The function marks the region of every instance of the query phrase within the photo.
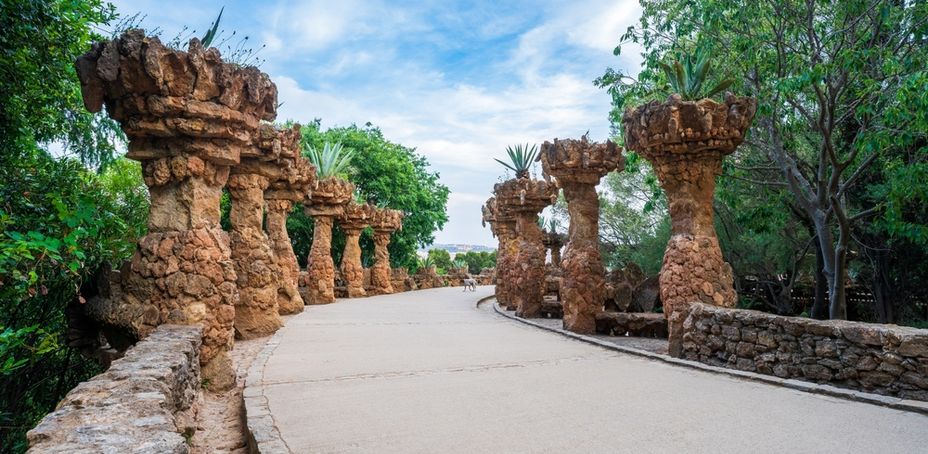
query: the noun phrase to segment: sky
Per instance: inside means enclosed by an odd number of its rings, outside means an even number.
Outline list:
[[[491,194],[493,184],[506,178],[504,168],[492,159],[505,157],[505,147],[519,143],[539,144],[554,138],[576,138],[589,131],[591,139],[599,141],[609,138],[610,97],[591,82],[609,67],[633,70],[640,62],[637,52],[624,49],[620,58],[611,53],[626,29],[637,22],[640,11],[636,0],[486,1],[451,1],[308,0],[265,2],[231,1],[113,0],[120,15],[144,14],[143,28],[160,28],[163,41],[171,40],[186,26],[201,34],[224,6],[220,29],[246,36],[253,47],[265,46],[258,55],[263,61],[258,68],[270,75],[280,91],[278,121],[294,120],[305,124],[319,117],[324,127],[372,124],[379,127],[387,139],[417,149],[451,190],[448,206],[449,220],[434,242],[497,245],[488,228],[481,227],[481,206]]]

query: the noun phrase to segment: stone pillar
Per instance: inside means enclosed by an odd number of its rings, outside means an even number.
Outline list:
[[[374,214],[370,223],[374,231],[375,259],[371,272],[371,285],[373,294],[392,294],[394,290],[392,283],[392,273],[388,246],[390,242],[392,232],[401,229],[403,213],[397,210],[377,209]]]
[[[287,218],[293,207],[293,201],[284,199],[266,199],[266,206],[267,210],[266,217],[266,228],[271,248],[280,270],[280,275],[277,300],[280,315],[289,315],[302,312],[304,304],[298,290],[299,267],[297,257],[293,251],[292,246],[286,227]]]
[[[563,275],[560,290],[564,313],[563,324],[565,329],[579,333],[590,334],[595,332],[595,315],[602,310],[606,294],[605,272],[599,249],[599,203],[596,187],[602,177],[609,172],[624,169],[624,160],[618,148],[610,141],[603,143],[590,143],[585,136],[579,140],[557,140],[543,143],[540,155],[545,175],[555,177],[563,190],[567,202],[570,221],[568,235],[568,241],[561,264]]]
[[[280,273],[270,248],[269,241],[262,227],[264,202],[264,192],[270,183],[266,177],[251,173],[233,174],[229,180],[228,186],[231,198],[231,249],[238,279],[237,284],[240,294],[239,302],[236,306],[235,325],[236,338],[251,339],[272,334],[282,326],[277,303],[278,278]]]
[[[361,259],[362,253],[359,242],[361,231],[368,226],[374,211],[374,207],[370,205],[361,205],[350,203],[345,208],[343,212],[338,218],[339,224],[346,236],[346,242],[342,258],[340,269],[342,276],[346,283],[348,298],[367,296],[363,283],[364,271]]]
[[[543,243],[548,250],[549,248],[551,255],[551,263],[553,267],[558,268],[560,267],[561,259],[561,249],[563,246],[564,240],[562,234],[552,231],[551,232],[543,231]]]
[[[197,39],[191,41],[187,52],[167,48],[156,38],[147,38],[142,30],[129,30],[113,41],[98,43],[75,63],[86,108],[92,112],[100,111],[105,103],[108,116],[120,123],[129,141],[127,157],[141,161],[144,179],[151,196],[148,234],[141,239],[129,265],[122,269],[108,304],[111,310],[132,314],[126,326],[115,327],[137,338],[145,337],[160,323],[201,324],[204,329],[200,356],[203,377],[209,379],[212,390],[234,385],[234,376],[227,352],[233,344],[233,322],[239,297],[228,235],[219,227],[219,201],[231,167],[238,165],[241,155],[254,148],[253,136],[261,120],[272,121],[276,115],[276,86],[259,70],[223,63],[216,49],[204,50]]]
[[[756,100],[728,95],[722,104],[706,98],[695,102],[683,100],[676,94],[663,103],[654,102],[626,111],[623,121],[627,146],[651,162],[667,197],[672,224],[672,234],[666,249],[659,279],[661,300],[665,314],[670,322],[671,355],[679,355],[682,314],[674,318],[673,314],[682,310],[693,301],[733,308],[737,301],[731,267],[724,261],[714,227],[712,208],[716,176],[721,173],[722,157],[733,152],[742,141],[756,110]]]
[[[495,283],[495,296],[500,305],[508,310],[515,310],[515,304],[511,297],[512,279],[512,268],[517,263],[518,249],[518,242],[516,238],[516,220],[512,213],[505,210],[498,202],[496,197],[490,197],[482,208],[484,226],[489,222],[492,234],[498,238],[497,261]]]
[[[335,218],[343,212],[345,206],[351,199],[354,189],[354,185],[337,177],[331,177],[320,181],[309,199],[309,204],[305,208],[306,213],[314,218],[314,235],[307,266],[308,278],[308,304],[327,304],[335,302],[334,288],[335,284],[335,268],[331,253],[332,226]]]
[[[266,205],[266,229],[272,253],[279,269],[277,296],[277,303],[281,316],[303,312],[304,302],[299,292],[299,281],[300,269],[286,227],[287,218],[295,202],[300,202],[310,195],[315,179],[316,171],[313,165],[299,154],[300,126],[295,124],[292,128],[279,132],[279,139],[281,153],[277,163],[278,174],[271,182],[269,189],[264,194]]]
[[[538,214],[546,207],[556,201],[557,193],[557,186],[547,181],[534,180],[527,178],[515,178],[494,186],[494,190],[498,205],[505,211],[513,213],[515,217],[515,237],[508,246],[518,248],[518,260],[511,265],[509,280],[512,284],[510,298],[511,304],[515,306],[517,316],[531,318],[540,316],[545,290],[545,250],[542,231],[538,223]]]

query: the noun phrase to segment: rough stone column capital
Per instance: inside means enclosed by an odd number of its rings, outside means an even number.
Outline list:
[[[724,261],[715,231],[712,208],[716,177],[721,171],[722,157],[733,152],[742,141],[756,111],[756,99],[734,96],[729,93],[722,104],[708,98],[697,101],[683,101],[679,95],[673,95],[663,103],[656,101],[626,111],[622,119],[627,146],[651,162],[666,194],[672,225],[672,234],[665,252],[659,280],[661,298],[666,318],[683,309],[692,302],[701,302],[733,308],[737,300],[731,267]],[[681,341],[679,323],[670,323],[671,343],[678,352]]]
[[[620,148],[610,141],[603,143],[591,143],[585,135],[580,139],[555,140],[543,144],[538,158],[542,163],[543,173],[548,177],[554,177],[564,191],[570,217],[568,245],[561,261],[563,277],[560,289],[564,312],[563,322],[565,329],[581,333],[595,333],[595,314],[602,310],[605,294],[605,272],[599,250],[599,210],[598,195],[595,189],[601,178],[610,172],[624,168],[624,160]]]

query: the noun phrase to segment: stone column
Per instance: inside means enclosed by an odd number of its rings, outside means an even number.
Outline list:
[[[515,304],[511,297],[512,269],[517,262],[518,250],[518,243],[515,239],[516,231],[516,220],[513,214],[503,209],[498,202],[496,197],[490,197],[482,208],[484,226],[489,222],[492,234],[498,238],[497,259],[495,285],[495,296],[500,305],[508,310],[515,310]]]
[[[92,112],[100,111],[105,103],[108,115],[120,123],[129,141],[127,157],[141,161],[144,179],[151,196],[148,234],[139,240],[139,246],[128,266],[122,268],[108,301],[108,311],[126,314],[124,325],[114,327],[137,339],[146,336],[160,323],[201,324],[205,330],[200,355],[203,376],[214,390],[234,385],[234,375],[227,352],[233,344],[233,322],[239,297],[228,235],[219,227],[219,201],[231,167],[238,165],[241,155],[254,148],[253,135],[261,120],[272,121],[276,115],[276,87],[259,70],[223,63],[216,49],[204,50],[197,39],[191,41],[187,52],[167,48],[156,38],[147,38],[142,30],[129,30],[117,39],[97,44],[76,62],[86,108]]]
[[[599,203],[596,187],[602,177],[609,172],[624,169],[624,160],[618,148],[610,141],[603,143],[590,143],[585,136],[579,140],[557,140],[543,144],[539,158],[542,162],[544,174],[557,179],[567,201],[570,221],[568,233],[568,241],[561,264],[563,275],[560,290],[564,313],[563,328],[574,332],[588,334],[595,332],[595,315],[602,310],[606,294],[604,275],[605,271],[599,249]]]
[[[345,208],[343,212],[338,218],[339,224],[346,236],[346,242],[342,258],[340,269],[342,276],[346,283],[348,298],[367,296],[363,283],[364,271],[361,259],[362,253],[359,242],[361,231],[368,226],[374,211],[374,207],[370,205],[361,205],[350,203]]]
[[[549,248],[551,255],[551,264],[556,268],[560,268],[561,258],[561,249],[563,246],[564,241],[561,234],[554,232],[543,231],[543,243],[548,250]]]
[[[306,213],[314,218],[314,235],[307,266],[308,278],[308,304],[327,304],[335,302],[334,286],[335,268],[331,253],[332,226],[335,218],[341,214],[345,206],[351,199],[354,189],[354,185],[337,177],[331,177],[320,181],[309,199],[309,205],[305,207]]]
[[[229,179],[228,186],[232,202],[230,217],[232,227],[231,232],[231,249],[237,275],[237,284],[240,294],[239,302],[236,306],[235,323],[236,338],[251,339],[272,334],[282,326],[277,303],[277,294],[279,270],[270,249],[269,241],[262,227],[264,200],[263,195],[269,184],[267,177],[251,173],[233,174]]]
[[[538,223],[538,214],[546,207],[556,201],[557,187],[550,182],[521,178],[517,178],[495,185],[494,190],[499,206],[505,211],[513,213],[515,217],[515,238],[511,241],[518,250],[518,259],[510,269],[511,294],[510,299],[516,310],[516,315],[527,318],[540,317],[545,289],[545,250],[542,231]]]
[[[299,292],[299,279],[300,269],[286,227],[287,218],[295,202],[301,202],[310,195],[312,186],[315,182],[316,168],[299,154],[300,128],[298,124],[291,128],[279,132],[279,139],[281,154],[277,162],[278,173],[264,194],[266,205],[266,229],[272,253],[276,261],[280,273],[278,281],[277,302],[280,315],[287,315],[302,312],[304,308],[304,302]]]
[[[667,197],[672,224],[672,235],[666,249],[659,279],[661,300],[665,314],[670,322],[671,355],[679,355],[683,314],[673,317],[693,301],[733,308],[737,301],[731,267],[724,261],[713,223],[713,202],[716,176],[721,173],[722,157],[733,152],[742,141],[756,111],[756,100],[728,95],[722,104],[712,100],[684,101],[676,94],[663,103],[654,102],[626,111],[623,121],[627,146],[651,162]]]
[[[371,226],[374,231],[375,261],[371,271],[371,286],[374,294],[390,294],[394,292],[392,281],[392,273],[388,246],[393,232],[402,228],[402,211],[386,209],[377,209],[374,214],[371,221]]]

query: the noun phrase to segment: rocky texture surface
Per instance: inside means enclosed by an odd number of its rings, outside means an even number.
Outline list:
[[[392,233],[402,228],[403,213],[401,211],[382,208],[374,212],[370,222],[371,227],[374,233],[373,239],[375,248],[374,253],[374,263],[370,271],[372,294],[390,294],[397,290],[404,291],[406,285],[394,287],[390,262],[389,245]]]
[[[230,233],[231,239],[232,257],[235,267],[240,298],[235,307],[235,333],[237,338],[248,339],[270,335],[282,326],[277,300],[278,282],[281,272],[271,251],[269,240],[262,227],[264,202],[264,192],[270,183],[267,177],[236,167],[236,173],[230,176],[228,187],[232,203],[230,217],[232,228]]]
[[[651,162],[667,197],[672,224],[672,234],[665,252],[660,278],[661,302],[668,317],[681,306],[697,301],[732,308],[737,301],[731,268],[723,259],[714,227],[712,206],[716,176],[721,173],[722,157],[731,153],[740,145],[756,111],[755,99],[727,94],[723,104],[707,99],[694,102],[684,101],[676,94],[663,103],[653,102],[626,111],[623,117],[626,146]],[[679,352],[679,337],[673,334],[678,323],[671,323],[671,353]]]
[[[667,338],[667,319],[660,313],[636,313],[614,312],[603,312],[596,315],[596,333],[614,336],[627,336],[651,338]]]
[[[417,273],[414,276],[415,284],[417,289],[426,289],[446,287],[447,282],[443,277],[438,275],[435,267],[424,267],[419,269]]]
[[[607,292],[604,276],[605,272],[599,249],[599,204],[596,186],[604,175],[610,172],[624,169],[624,159],[619,148],[610,141],[603,143],[590,143],[585,136],[579,140],[556,140],[543,143],[539,156],[546,176],[555,178],[563,191],[567,201],[570,220],[567,244],[561,264],[563,275],[560,292],[564,307],[564,328],[573,332],[589,334],[595,332],[595,314],[601,311]]]
[[[794,378],[905,398],[928,401],[928,330],[905,327],[836,320],[822,321],[806,318],[778,316],[756,311],[723,308],[701,303],[695,303],[680,313],[686,315],[682,327],[682,358],[704,363],[787,378]]]
[[[300,269],[286,227],[286,220],[295,203],[301,202],[310,197],[312,188],[316,180],[316,168],[300,154],[300,129],[298,124],[291,128],[280,132],[277,136],[277,140],[271,142],[272,147],[279,144],[281,151],[277,160],[276,172],[264,194],[266,205],[266,230],[272,253],[279,269],[277,300],[280,315],[286,315],[301,312],[304,307],[303,299],[298,290]]]
[[[545,247],[543,243],[543,233],[538,223],[538,215],[543,209],[556,201],[558,188],[552,181],[534,180],[526,177],[513,179],[495,185],[494,190],[496,201],[501,211],[515,215],[515,237],[513,241],[518,249],[518,258],[510,269],[510,298],[516,309],[516,315],[528,318],[540,317],[544,293],[545,271]]]
[[[418,288],[414,279],[408,274],[408,270],[404,267],[397,268],[392,268],[391,282],[394,292],[400,292],[417,290]]]
[[[117,39],[98,43],[75,63],[86,108],[97,113],[105,104],[107,114],[119,123],[129,140],[127,158],[142,161],[144,179],[151,196],[149,231],[118,282],[121,288],[112,290],[109,309],[144,315],[141,319],[134,318],[133,326],[123,328],[143,338],[153,326],[162,323],[203,324],[204,339],[200,359],[203,363],[203,373],[219,382],[229,382],[232,373],[226,353],[232,343],[234,307],[239,297],[228,237],[219,227],[219,201],[231,167],[238,164],[241,156],[255,149],[254,140],[261,121],[276,118],[277,90],[267,75],[254,68],[223,63],[217,49],[204,49],[196,39],[191,41],[187,52],[167,48],[156,38],[147,38],[141,30],[128,30]]]
[[[515,306],[512,296],[512,273],[518,259],[518,243],[516,239],[516,219],[513,213],[506,210],[500,205],[495,197],[490,197],[482,208],[483,218],[483,225],[490,224],[491,232],[498,239],[495,294],[498,302],[509,310],[514,310]]]
[[[161,325],[146,338],[128,350],[123,358],[114,361],[107,371],[79,385],[69,392],[53,412],[47,415],[27,435],[31,453],[121,452],[144,453],[188,453],[186,438],[195,429],[184,424],[188,420],[182,413],[190,410],[201,384],[199,354],[202,332],[199,326]]]
[[[354,185],[342,179],[335,177],[329,177],[318,182],[317,186],[312,192],[309,205],[304,207],[306,214],[314,217],[314,231],[313,240],[309,256],[307,269],[308,275],[307,279],[306,304],[329,304],[335,301],[334,287],[335,283],[335,268],[331,253],[332,226],[335,218],[341,214],[345,205],[350,202],[354,191]]]
[[[361,258],[360,236],[363,229],[368,227],[376,209],[373,205],[348,203],[343,211],[337,218],[340,227],[345,234],[346,240],[340,267],[341,274],[346,284],[347,296],[352,298],[367,296],[364,285],[364,270]]]

